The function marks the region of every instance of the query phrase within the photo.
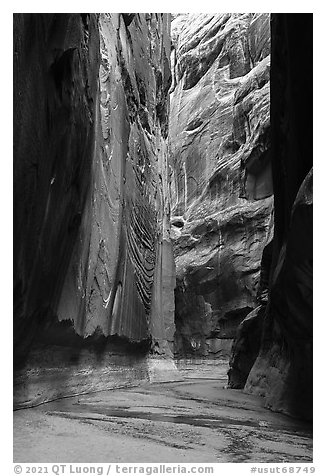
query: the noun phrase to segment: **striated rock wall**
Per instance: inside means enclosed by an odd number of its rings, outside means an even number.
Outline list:
[[[264,396],[268,407],[272,409],[307,419],[312,419],[312,329],[313,307],[312,291],[313,236],[312,231],[313,214],[312,181],[312,49],[313,28],[312,14],[274,14],[272,18],[271,120],[272,162],[275,199],[275,234],[273,242],[273,257],[269,290],[270,295],[263,324],[263,338],[259,353],[247,380],[245,390],[252,393]],[[302,69],[302,57],[306,59]]]
[[[157,341],[165,339],[165,332],[158,331],[153,320],[157,319],[160,323],[169,318],[168,312],[163,317],[160,293],[169,288],[171,295],[167,300],[167,305],[173,294],[173,267],[170,259],[168,186],[165,173],[167,156],[166,145],[168,118],[168,99],[167,94],[170,84],[169,51],[169,23],[166,15],[135,15],[127,26],[123,16],[115,14],[102,14],[99,19],[101,44],[100,85],[100,114],[101,130],[99,136],[98,153],[93,164],[94,177],[92,193],[84,216],[58,309],[59,320],[73,320],[76,332],[85,337],[97,331],[104,335],[116,335],[125,337],[132,341],[141,341],[150,338],[155,328]],[[165,280],[163,290],[161,280]],[[154,280],[158,283],[154,289]],[[162,273],[165,266],[167,273]]]
[[[172,179],[172,226],[174,241],[177,279],[176,296],[176,352],[215,355],[229,351],[237,327],[244,317],[256,307],[262,251],[273,235],[273,207],[270,150],[270,119],[269,102],[270,38],[268,14],[180,14],[172,20],[172,71],[170,137],[170,163]]]
[[[167,168],[168,92],[171,83],[170,62],[170,20],[167,14],[23,14],[14,16],[14,86],[15,94],[14,213],[15,257],[14,272],[16,395],[18,405],[42,401],[62,395],[102,388],[149,376],[152,367],[156,378],[160,373],[160,365],[146,363],[148,350],[157,355],[170,356],[174,330],[174,263],[169,231],[170,200]]]

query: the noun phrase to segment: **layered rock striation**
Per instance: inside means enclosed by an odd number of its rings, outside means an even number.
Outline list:
[[[174,263],[169,230],[170,199],[167,166],[167,141],[169,106],[168,93],[171,84],[170,61],[170,20],[168,14],[14,14],[14,143],[14,256],[15,352],[17,404],[32,404],[62,395],[100,388],[148,376],[149,370],[143,362],[149,352],[170,357],[174,331]]]
[[[235,335],[237,327],[244,317],[257,306],[261,259],[264,248],[273,236],[273,207],[270,150],[270,110],[269,106],[270,38],[268,14],[181,14],[172,20],[172,71],[170,137],[170,163],[172,179],[172,227],[174,239],[177,278],[176,297],[176,330],[175,349],[178,354],[217,355],[223,352],[229,353],[232,339]]]

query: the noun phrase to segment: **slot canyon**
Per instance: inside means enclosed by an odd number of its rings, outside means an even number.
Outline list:
[[[14,210],[13,276],[14,340],[14,462],[23,462],[283,462],[312,462],[313,369],[312,324],[312,152],[313,148],[312,117],[312,14],[280,13],[169,14],[165,13],[16,14],[13,21]]]

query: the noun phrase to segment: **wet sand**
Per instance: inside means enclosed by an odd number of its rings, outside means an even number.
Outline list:
[[[33,408],[14,412],[14,462],[69,462],[73,463],[146,462],[150,463],[165,462],[169,463],[206,462],[248,462],[267,463],[312,461],[312,428],[307,424],[265,409],[260,398],[245,394],[240,390],[225,389],[227,361],[190,362],[183,361],[178,364],[182,381],[152,384],[145,383],[137,387],[111,390],[62,399]]]

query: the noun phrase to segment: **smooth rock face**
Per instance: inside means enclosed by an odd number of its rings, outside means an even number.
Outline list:
[[[273,258],[270,294],[263,330],[263,340],[258,357],[249,375],[245,388],[248,392],[266,396],[266,405],[272,409],[312,420],[312,264],[313,252],[312,225],[313,217],[312,194],[312,76],[312,14],[274,14],[272,24],[272,49],[273,65],[271,75],[271,108],[273,177],[275,198],[275,234],[273,242]],[[302,70],[302,57],[306,58],[305,66]]]
[[[313,336],[312,313],[313,306],[312,267],[313,246],[312,231],[313,212],[312,207],[312,169],[300,188],[292,210],[292,217],[286,243],[282,248],[273,274],[269,305],[266,312],[263,334],[263,340],[259,354],[246,382],[245,391],[265,396],[267,406],[274,410],[305,418],[312,419],[312,380],[313,376],[312,355],[312,340]]]
[[[260,304],[255,309],[246,316],[237,329],[235,338],[232,345],[228,374],[228,387],[231,388],[241,389],[245,386],[248,376],[259,353],[262,337],[263,324],[265,316],[269,295],[269,280],[271,271],[273,247],[273,240],[264,248],[261,263],[260,279],[257,294],[257,300]]]
[[[170,356],[174,330],[174,263],[169,231],[170,204],[167,167],[168,91],[171,83],[170,62],[170,20],[168,14],[63,14],[56,15],[15,15],[14,39],[15,141],[14,188],[15,278],[15,362],[22,367],[16,374],[17,392],[25,385],[20,402],[33,402],[28,390],[35,387],[35,376],[40,395],[36,399],[49,399],[76,390],[74,375],[98,368],[101,360],[107,368],[119,361],[120,369],[125,366],[131,374],[128,346],[141,356],[133,361],[139,377],[149,372],[146,355],[150,349],[162,356]],[[64,371],[60,386],[51,383],[55,378],[51,371],[56,360],[59,373]],[[96,388],[95,380],[81,383],[80,391],[90,387]],[[74,368],[70,376],[63,369],[70,365]],[[40,348],[49,356],[43,363]],[[109,387],[114,372],[105,378]],[[25,357],[33,344],[29,360]]]
[[[16,357],[24,356],[40,327],[52,320],[60,298],[64,279],[83,215],[84,208],[90,192],[96,128],[95,124],[98,90],[99,36],[96,15],[34,14],[14,14],[14,340]]]
[[[260,305],[247,315],[245,318],[240,324],[237,330],[237,333],[232,345],[230,362],[229,363],[230,367],[228,371],[228,388],[242,389],[245,385],[249,374],[260,350],[260,346],[263,322],[266,309],[265,306]]]
[[[180,353],[191,353],[214,356],[212,342],[235,337],[236,328],[245,316],[256,307],[262,253],[265,246],[271,239],[273,231],[273,194],[270,163],[269,56],[269,14],[181,14],[172,21],[172,71],[170,135],[170,162],[172,178],[172,225],[177,276],[176,299],[176,329],[175,352]]]

